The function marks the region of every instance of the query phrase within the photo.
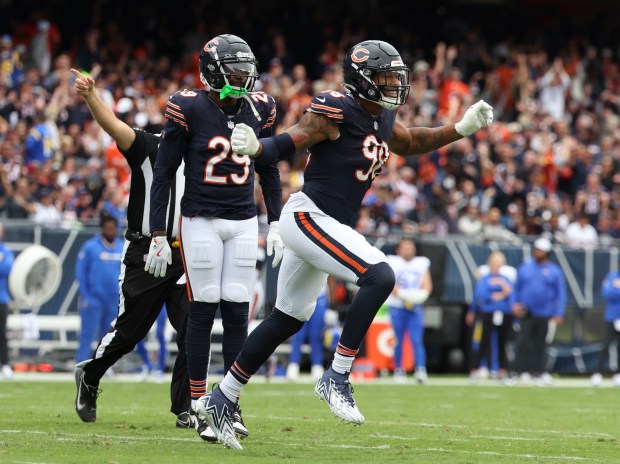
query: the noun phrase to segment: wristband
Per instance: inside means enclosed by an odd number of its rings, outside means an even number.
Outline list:
[[[295,145],[291,137],[288,133],[283,133],[275,136],[259,139],[262,145],[262,151],[260,156],[254,160],[256,164],[263,165],[269,165],[292,156],[296,151]]]

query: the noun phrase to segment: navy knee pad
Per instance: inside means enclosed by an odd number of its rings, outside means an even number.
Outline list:
[[[395,276],[394,272],[387,262],[381,262],[369,267],[367,271],[358,279],[358,285],[361,287],[373,287],[380,291],[389,295],[394,288],[395,284]]]

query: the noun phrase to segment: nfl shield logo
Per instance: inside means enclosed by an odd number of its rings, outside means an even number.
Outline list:
[[[229,129],[233,129],[235,126],[234,122],[232,121],[228,121],[228,127]]]
[[[374,127],[375,131],[378,130],[378,123],[376,120],[374,123]]]

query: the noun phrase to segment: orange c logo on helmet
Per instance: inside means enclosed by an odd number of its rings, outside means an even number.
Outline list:
[[[360,48],[355,49],[352,54],[351,57],[354,62],[359,63],[363,62],[369,59],[369,56],[370,52],[365,48],[360,47]],[[363,54],[360,56],[358,55]]]
[[[214,51],[217,47],[215,46],[219,45],[219,41],[216,39],[212,39],[211,41],[207,42],[207,43],[204,47],[204,51],[206,52],[210,52]]]

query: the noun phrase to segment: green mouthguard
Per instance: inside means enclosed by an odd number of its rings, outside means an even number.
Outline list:
[[[241,90],[236,90],[230,85],[225,85],[220,92],[220,99],[222,100],[228,96],[229,95],[237,96],[241,96],[247,93],[249,91],[248,90],[244,88]]]

